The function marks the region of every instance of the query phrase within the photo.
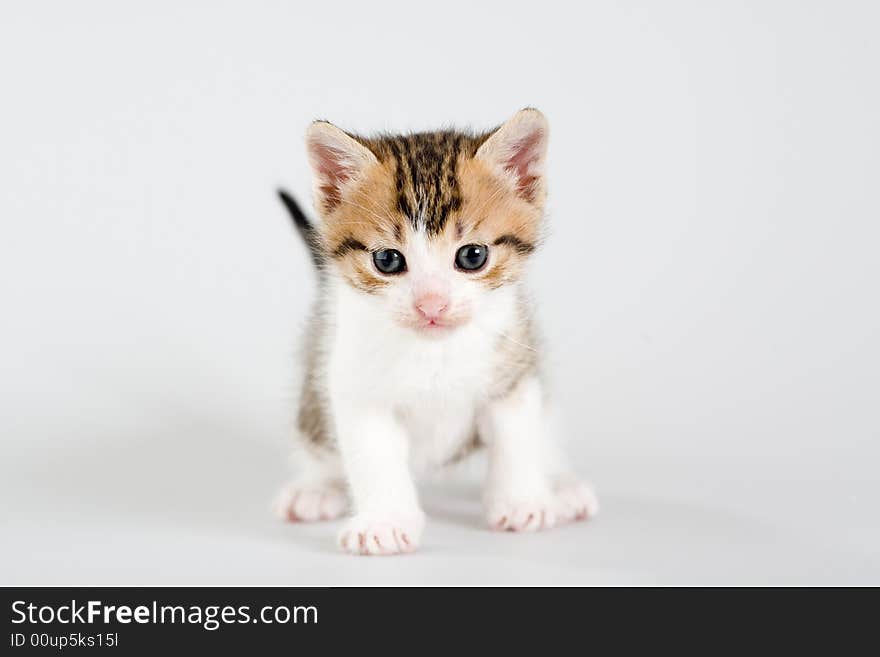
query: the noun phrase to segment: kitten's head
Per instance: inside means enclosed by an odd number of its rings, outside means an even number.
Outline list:
[[[373,300],[392,320],[426,335],[441,335],[471,320],[492,292],[517,281],[539,238],[545,193],[544,168],[548,130],[544,116],[538,110],[524,109],[494,131],[477,135],[451,131],[365,138],[350,134],[322,120],[311,125],[307,135],[307,148],[314,175],[315,205],[321,217],[319,232],[325,263],[348,284]]]

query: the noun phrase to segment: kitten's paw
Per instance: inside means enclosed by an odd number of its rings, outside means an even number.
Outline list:
[[[274,507],[275,513],[279,518],[293,522],[309,522],[335,519],[343,515],[347,506],[347,498],[344,486],[341,482],[309,483],[293,482],[284,487],[275,500]]]
[[[572,477],[555,482],[550,492],[524,497],[514,494],[491,494],[486,501],[487,516],[490,527],[497,531],[506,531],[527,532],[543,530],[574,521],[584,520],[597,514],[599,509],[598,500],[590,487]]]
[[[531,532],[551,528],[560,522],[557,510],[557,505],[551,496],[532,499],[520,500],[513,498],[502,497],[494,498],[487,503],[487,516],[490,527],[494,530],[499,531]]]
[[[348,520],[339,535],[338,542],[343,551],[357,555],[390,555],[413,552],[418,546],[424,526],[424,514],[419,511],[406,515],[395,514],[381,515],[359,514]]]
[[[566,522],[583,520],[594,517],[599,511],[599,502],[594,492],[587,484],[575,479],[567,479],[556,483],[554,487],[554,493],[556,497],[559,516]]]

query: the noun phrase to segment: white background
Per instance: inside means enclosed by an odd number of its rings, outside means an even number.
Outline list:
[[[262,584],[451,583],[880,583],[880,418],[880,264],[879,12],[873,2],[448,2],[441,3],[149,2],[4,2],[0,15],[0,415],[1,583]],[[491,534],[482,523],[476,487],[455,481],[431,485],[425,496],[431,519],[420,555],[395,559],[355,559],[336,553],[336,524],[298,527],[274,521],[267,504],[287,473],[285,458],[296,388],[296,343],[314,287],[307,257],[273,193],[281,183],[306,200],[310,183],[301,138],[310,119],[326,118],[354,131],[427,129],[454,123],[488,129],[527,104],[541,108],[551,122],[549,240],[531,272],[559,398],[568,418],[572,457],[599,489],[604,513],[592,523],[529,536]]]

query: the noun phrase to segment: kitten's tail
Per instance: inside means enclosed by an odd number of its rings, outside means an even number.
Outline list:
[[[283,189],[278,189],[277,192],[280,199],[287,209],[297,230],[303,239],[309,251],[312,260],[316,267],[320,268],[323,262],[323,257],[320,251],[317,232],[314,224],[309,221],[307,217],[293,197],[288,192]]]

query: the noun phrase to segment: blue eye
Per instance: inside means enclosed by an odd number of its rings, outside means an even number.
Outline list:
[[[470,244],[461,247],[456,254],[455,263],[457,268],[466,271],[475,271],[481,269],[487,261],[488,253],[488,248],[483,245]]]
[[[397,274],[406,271],[406,264],[404,256],[398,251],[394,249],[383,249],[373,253],[373,261],[376,269],[385,274]]]

